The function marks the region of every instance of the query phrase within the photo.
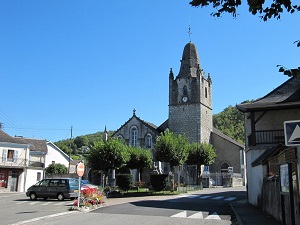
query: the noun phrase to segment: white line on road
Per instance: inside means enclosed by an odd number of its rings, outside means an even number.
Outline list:
[[[224,198],[224,196],[218,196],[211,199],[215,200],[218,200]]]
[[[200,199],[206,199],[212,197],[210,196],[201,196]]]
[[[199,213],[196,213],[188,217],[188,218],[199,219],[203,219],[204,217],[203,218],[203,213],[201,212],[197,212]]]
[[[183,211],[181,212],[176,214],[171,216],[171,217],[175,217],[186,218],[187,216],[187,211]]]
[[[219,220],[221,220],[221,219],[215,211],[214,213],[206,217],[205,219]]]
[[[19,202],[15,203],[18,205],[29,202],[27,201],[21,201]]]
[[[236,199],[236,197],[230,197],[226,199],[224,200],[226,201],[231,201]]]

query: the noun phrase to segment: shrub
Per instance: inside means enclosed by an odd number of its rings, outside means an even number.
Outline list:
[[[132,185],[133,187],[133,178],[131,174],[120,174],[122,175],[118,175],[117,178],[116,183],[119,188],[125,191],[128,191],[131,187]]]
[[[155,191],[160,191],[164,190],[167,184],[167,176],[169,175],[165,174],[153,174],[153,176],[152,174],[150,178],[151,184],[152,186]]]

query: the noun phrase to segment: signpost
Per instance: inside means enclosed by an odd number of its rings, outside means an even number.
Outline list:
[[[78,193],[77,207],[79,207],[80,198],[81,186],[81,179],[84,173],[84,163],[80,162],[77,164],[77,174],[79,177],[79,183],[78,190],[79,188]]]

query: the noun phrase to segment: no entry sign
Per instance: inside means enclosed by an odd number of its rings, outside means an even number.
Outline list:
[[[77,168],[77,172],[78,176],[81,176],[79,177],[83,176],[84,172],[84,163],[80,163],[82,162],[78,163]]]

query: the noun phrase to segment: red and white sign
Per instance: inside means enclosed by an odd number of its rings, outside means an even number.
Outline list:
[[[78,176],[81,176],[79,177],[83,176],[84,172],[84,163],[80,163],[82,162],[78,163],[77,168],[77,172]]]

